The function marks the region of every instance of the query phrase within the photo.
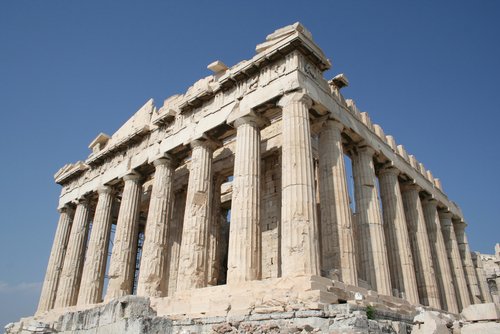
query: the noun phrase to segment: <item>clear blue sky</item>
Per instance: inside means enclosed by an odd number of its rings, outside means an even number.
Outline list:
[[[34,312],[45,270],[58,216],[56,209],[60,187],[53,182],[53,174],[66,163],[84,159],[89,153],[88,144],[100,132],[111,134],[148,99],[153,97],[158,104],[171,95],[183,91],[198,79],[209,74],[206,65],[219,58],[229,66],[253,56],[255,46],[277,28],[300,20],[311,32],[315,40],[333,62],[333,68],[326,75],[328,79],[343,71],[350,80],[351,86],[343,91],[346,97],[355,99],[362,110],[369,112],[374,122],[381,124],[387,134],[391,134],[441,179],[446,193],[460,205],[469,224],[468,235],[472,249],[492,254],[494,243],[500,241],[499,200],[500,179],[496,174],[500,169],[498,129],[500,107],[500,2],[496,0],[451,1],[180,1],[175,4],[164,1],[30,1],[18,0],[0,2],[0,138],[2,190],[0,194],[1,229],[0,238],[0,324]]]

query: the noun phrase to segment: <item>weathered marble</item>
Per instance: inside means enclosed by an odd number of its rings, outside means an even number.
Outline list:
[[[80,291],[79,291],[77,304],[82,305],[95,304],[102,301],[102,297],[108,251],[110,232],[112,223],[111,219],[114,195],[112,187],[106,186],[98,187],[98,201],[94,216],[91,233],[87,250],[83,271]]]
[[[321,130],[319,140],[319,183],[321,218],[321,227],[322,247],[321,252],[322,274],[326,275],[334,269],[339,270],[343,282],[352,285],[357,285],[357,273],[353,234],[352,216],[349,204],[349,197],[341,135],[344,126],[339,122],[334,120],[327,120]]]
[[[358,261],[359,265],[358,269],[362,276],[371,286],[376,291],[381,294],[392,295],[391,281],[389,269],[389,265],[381,211],[377,188],[377,183],[374,166],[373,157],[375,152],[371,147],[365,146],[357,149],[352,158],[355,197],[356,201],[356,214],[358,233]]]
[[[48,311],[53,308],[57,293],[59,280],[63,266],[66,250],[68,244],[74,212],[73,208],[69,206],[65,206],[59,210],[60,215],[48,263],[45,277],[37,310],[37,314]]]
[[[84,261],[84,256],[89,225],[90,205],[88,199],[82,198],[77,204],[67,248],[64,260],[64,263],[59,282],[57,296],[55,301],[54,308],[63,308],[75,305],[77,301]]]
[[[139,205],[141,194],[142,176],[136,173],[132,173],[124,176],[124,187],[119,212],[108,274],[109,280],[105,300],[107,302],[115,298],[131,294],[133,289],[139,223]]]
[[[391,281],[393,289],[397,289],[402,295],[406,299],[414,304],[419,304],[419,299],[415,271],[411,250],[402,197],[398,179],[399,171],[393,168],[384,168],[378,172],[384,224],[384,228],[387,244],[387,250],[391,274]]]
[[[173,196],[173,191],[172,180],[175,169],[175,163],[172,157],[166,157],[154,161],[155,171],[148,216],[146,224],[144,244],[142,255],[145,261],[142,261],[138,280],[137,295],[142,296],[162,297],[168,295],[168,277],[167,264],[168,238]]]
[[[279,104],[282,108],[282,199],[281,223],[282,229],[281,248],[282,254],[282,276],[288,276],[303,275],[307,274],[320,275],[319,237],[315,194],[313,160],[311,144],[311,135],[309,117],[309,109],[312,105],[311,98],[301,93],[293,93],[284,96]]]

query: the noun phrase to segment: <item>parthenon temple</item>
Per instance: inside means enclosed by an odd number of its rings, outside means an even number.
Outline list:
[[[349,82],[343,73],[328,81],[322,74],[333,66],[304,27],[297,23],[277,30],[256,47],[256,56],[229,67],[219,60],[207,65],[212,74],[198,81],[182,94],[171,96],[158,106],[150,99],[111,136],[101,133],[89,144],[89,158],[63,166],[55,175],[55,181],[62,187],[58,209],[60,213],[36,316],[77,312],[111,304],[115,300],[146,300],[157,316],[175,320],[215,317],[271,315],[295,312],[293,318],[301,318],[300,312],[326,312],[335,305],[373,306],[376,311],[412,316],[418,307],[456,316],[472,304],[492,303],[480,259],[471,253],[466,234],[467,223],[461,210],[445,193],[439,179],[380,126],[340,92]]]

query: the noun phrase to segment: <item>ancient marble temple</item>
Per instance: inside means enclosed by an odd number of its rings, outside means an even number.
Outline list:
[[[60,310],[84,308],[129,295],[149,297],[158,313],[165,315],[226,312],[238,310],[277,307],[281,292],[289,288],[285,303],[335,304],[353,300],[366,300],[404,307],[421,305],[457,314],[468,305],[491,300],[478,277],[465,232],[466,223],[459,207],[446,196],[439,180],[399,143],[340,93],[349,82],[342,73],[327,81],[322,74],[332,66],[305,28],[298,23],[275,31],[256,47],[256,56],[229,68],[219,60],[207,65],[213,74],[198,81],[183,94],[168,97],[160,106],[149,100],[120,128],[111,136],[101,133],[89,144],[90,154],[85,160],[65,165],[55,174],[55,181],[62,186],[58,209],[60,214],[40,299],[37,314]],[[352,167],[352,182],[347,172]]]

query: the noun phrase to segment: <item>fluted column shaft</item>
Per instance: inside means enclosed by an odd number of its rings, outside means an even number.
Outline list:
[[[452,275],[455,285],[455,293],[460,304],[459,307],[459,311],[470,305],[470,300],[469,293],[461,259],[455,234],[452,221],[452,214],[448,212],[439,212],[439,217],[441,224],[442,231],[449,262],[451,269]]]
[[[175,166],[171,158],[162,158],[154,161],[155,171],[148,214],[145,231],[145,236],[141,260],[141,267],[139,273],[137,291],[137,295],[141,296],[156,297],[162,297],[167,295],[168,274],[167,267],[168,236],[172,206],[173,189],[172,185]]]
[[[186,189],[180,192],[175,195],[171,223],[168,235],[168,258],[167,262],[168,268],[168,295],[171,296],[177,289],[178,270],[180,249],[182,240],[183,221],[184,217],[186,200]]]
[[[232,190],[231,220],[229,238],[227,283],[230,284],[257,279],[261,278],[261,244],[260,221],[260,167],[261,163],[260,148],[260,132],[258,121],[251,117],[244,117],[235,121],[235,126],[237,130],[234,169],[234,176]]]
[[[427,230],[422,207],[419,195],[419,188],[415,185],[406,185],[401,188],[402,192],[402,198],[408,230],[410,243],[414,261],[417,283],[420,301],[424,305],[429,306],[441,310],[441,306],[436,275],[434,269],[429,241]]]
[[[139,222],[139,206],[141,194],[141,188],[142,184],[140,175],[134,173],[123,176],[124,186],[119,212],[116,229],[108,273],[109,281],[105,301],[131,294],[133,289],[136,259]]]
[[[357,273],[352,224],[352,216],[349,204],[349,197],[347,185],[347,181],[341,136],[343,126],[339,121],[327,120],[320,134],[319,141],[319,187],[320,197],[322,250],[321,251],[321,269],[324,275],[334,269],[340,269],[342,281],[348,284],[357,285]]]
[[[87,238],[89,223],[89,217],[90,205],[86,199],[81,199],[77,205],[69,239],[63,267],[61,274],[57,295],[54,308],[61,308],[75,305],[77,301],[81,278],[84,260],[85,249]]]
[[[384,295],[392,295],[391,282],[387,252],[379,201],[378,196],[376,179],[373,160],[374,150],[365,146],[357,150],[352,159],[353,167],[354,188],[356,203],[356,208],[357,222],[359,229],[358,239],[360,237],[358,251],[360,264],[359,268],[363,271],[364,277],[373,289]]]
[[[103,186],[98,189],[98,200],[92,226],[92,228],[83,270],[81,286],[78,297],[77,305],[85,305],[98,303],[102,301],[102,295],[108,251],[110,234],[112,222],[111,218],[113,202],[113,191],[111,187],[107,186]]]
[[[282,276],[311,275],[320,275],[319,237],[315,191],[314,186],[314,175],[309,114],[309,109],[312,105],[310,98],[300,93],[294,93],[285,96],[280,102],[282,109],[282,202],[281,215],[282,237],[281,241],[282,261]]]
[[[456,314],[459,312],[457,302],[452,276],[445,245],[441,229],[441,225],[437,211],[437,202],[434,200],[425,200],[422,204],[430,243],[432,256],[434,260],[434,265],[443,309]]]
[[[221,186],[224,180],[222,176],[218,175],[214,175],[213,180],[213,190],[210,226],[209,229],[208,254],[207,266],[208,284],[209,286],[213,286],[217,285],[219,279],[221,267],[220,258],[221,253],[219,249],[221,242],[220,238],[221,228]]]
[[[188,186],[184,219],[182,241],[180,252],[178,277],[177,282],[177,290],[180,291],[204,287],[207,285],[207,267],[206,263],[208,246],[208,234],[211,216],[210,213],[212,198],[212,163],[213,149],[210,142],[196,140],[191,144],[193,149],[192,154]]]
[[[475,269],[478,283],[481,295],[481,302],[488,303],[494,302],[490,292],[485,274],[482,260],[479,252],[475,252],[471,254]]]
[[[37,313],[40,313],[51,310],[54,306],[60,277],[64,262],[65,255],[71,229],[72,220],[74,212],[72,208],[65,206],[60,211],[60,215],[53,243],[48,263],[45,277],[37,310]]]
[[[404,294],[404,298],[414,304],[419,304],[419,299],[414,266],[405,215],[402,197],[398,179],[399,171],[394,168],[385,168],[379,172],[379,181],[385,232],[389,262],[391,271],[391,279],[392,286]]]
[[[461,221],[457,221],[454,225],[454,228],[459,250],[462,261],[470,296],[472,304],[482,303],[480,296],[481,294],[479,284],[476,275],[467,238],[465,231],[466,223]]]

